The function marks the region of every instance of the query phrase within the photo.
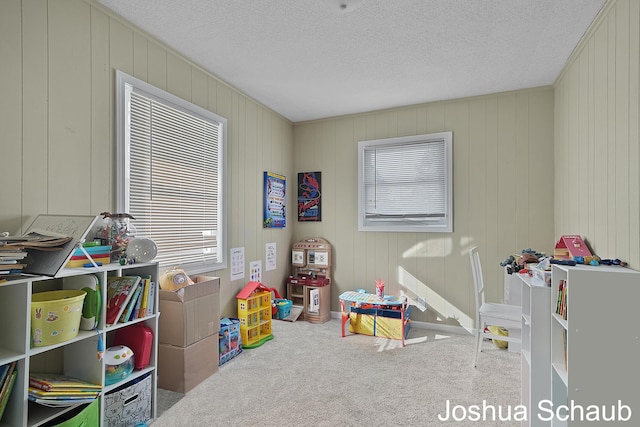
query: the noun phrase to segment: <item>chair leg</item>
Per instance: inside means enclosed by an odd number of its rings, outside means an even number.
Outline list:
[[[476,348],[474,360],[474,367],[477,367],[477,361],[478,355],[481,351],[483,331],[483,327],[479,326],[477,329]]]

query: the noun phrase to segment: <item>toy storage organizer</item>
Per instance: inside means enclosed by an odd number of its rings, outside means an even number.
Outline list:
[[[287,298],[292,301],[292,305],[298,307],[302,312],[299,318],[314,323],[323,323],[331,319],[330,307],[331,303],[331,246],[324,238],[306,238],[292,245],[292,275],[287,278]]]
[[[115,417],[126,423],[152,420],[156,416],[157,362],[157,293],[153,313],[133,321],[106,326],[105,319],[106,298],[102,299],[98,312],[96,330],[77,329],[78,319],[73,320],[73,336],[65,336],[61,339],[44,339],[37,345],[32,344],[32,310],[44,302],[42,316],[48,315],[48,311],[56,311],[55,306],[62,296],[65,303],[60,309],[70,312],[75,309],[68,305],[73,299],[64,296],[80,295],[79,291],[90,281],[81,279],[97,278],[98,288],[103,296],[106,292],[107,278],[111,276],[138,275],[151,276],[153,281],[157,283],[158,267],[157,263],[140,263],[122,266],[115,264],[89,268],[61,268],[54,277],[27,275],[5,282],[0,287],[0,323],[7,325],[0,341],[0,365],[16,362],[17,377],[2,417],[2,425],[21,427],[60,424],[75,416],[80,416],[73,421],[90,418],[91,424],[103,427],[113,426]],[[135,370],[125,379],[117,383],[107,385],[105,379],[105,360],[97,358],[99,337],[106,349],[113,344],[116,334],[135,325],[146,326],[153,335],[149,350],[149,360],[147,365]],[[95,404],[86,404],[75,407],[48,407],[28,400],[28,380],[30,372],[58,373],[103,386]],[[144,416],[129,420],[126,413],[106,414],[112,392],[121,387],[127,388],[144,379],[145,400],[136,404]],[[41,338],[47,331],[41,329]],[[64,315],[57,315],[65,322]],[[68,329],[65,324],[61,329]]]

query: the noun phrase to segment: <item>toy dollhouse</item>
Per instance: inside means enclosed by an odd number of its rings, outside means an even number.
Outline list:
[[[238,318],[240,322],[240,328],[242,344],[244,349],[254,348],[260,346],[265,342],[273,338],[272,331],[272,318],[271,289],[259,282],[251,281],[236,295],[238,306]]]

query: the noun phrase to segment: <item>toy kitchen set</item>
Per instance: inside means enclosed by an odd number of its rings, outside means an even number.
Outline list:
[[[292,301],[291,316],[294,321],[297,315],[299,319],[315,323],[323,323],[330,320],[331,314],[330,310],[331,298],[330,286],[331,282],[331,245],[325,240],[321,238],[306,238],[292,245],[292,275],[287,278],[287,298]]]

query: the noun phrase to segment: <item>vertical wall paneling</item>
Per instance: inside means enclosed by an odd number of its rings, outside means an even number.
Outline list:
[[[584,235],[597,254],[605,258],[617,258],[627,261],[632,268],[640,268],[640,249],[637,237],[640,229],[640,175],[638,171],[640,162],[638,101],[639,77],[639,3],[627,0],[610,0],[591,29],[585,36],[555,84],[555,112],[556,178],[554,188],[556,196],[556,215],[555,234],[576,233]],[[578,179],[572,179],[571,171],[575,161],[583,170]]]
[[[583,184],[575,191],[578,201],[578,216],[573,219],[577,222],[580,229],[588,229],[588,212],[589,180],[590,176],[589,159],[590,154],[589,150],[583,149],[576,147],[574,159],[575,158],[579,167],[576,168],[577,180]],[[589,80],[588,55],[584,55],[580,60],[579,68],[579,74],[576,79],[577,88],[578,106],[576,109],[577,119],[578,123],[586,123],[588,119],[589,105]],[[589,142],[589,128],[585,126],[578,129],[576,133],[578,141],[585,143]]]
[[[479,226],[481,230],[484,230],[485,235],[477,234],[477,239],[485,239],[484,251],[486,259],[491,260],[502,260],[507,257],[501,249],[501,245],[498,238],[503,232],[502,224],[496,220],[501,209],[499,202],[499,190],[498,186],[499,178],[499,168],[497,165],[498,154],[500,150],[498,140],[498,131],[499,127],[498,118],[498,102],[497,97],[489,97],[483,100],[485,111],[484,117],[485,123],[485,133],[484,138],[480,136],[472,129],[471,133],[474,137],[474,142],[479,140],[484,142],[484,146],[480,147],[483,152],[484,163],[486,164],[484,173],[486,177],[484,189],[484,195],[486,206],[486,211],[484,215],[485,220],[484,225]],[[476,140],[476,136],[480,137]],[[501,297],[499,301],[503,301]]]
[[[149,40],[146,47],[147,60],[147,64],[146,68],[147,72],[147,82],[163,90],[167,90],[168,58],[167,60],[168,54],[161,46]],[[140,68],[137,64],[136,69]]]
[[[87,160],[91,158],[90,128],[91,100],[91,56],[90,33],[90,7],[81,0],[48,3],[49,28],[49,69],[48,154],[49,158],[48,173],[48,189],[47,200],[49,213],[66,214],[72,205],[76,213],[91,214],[91,198],[86,196],[91,192],[91,163]]]
[[[3,198],[12,202],[5,203],[3,207],[13,226],[8,230],[20,232],[20,226],[28,226],[39,212],[46,212],[48,207],[47,200],[49,162],[48,139],[48,119],[49,93],[48,70],[49,66],[47,53],[48,41],[47,3],[43,1],[22,3],[22,29],[19,20],[14,20],[10,23],[1,23],[0,28],[6,29],[17,28],[17,32],[10,35],[2,36],[2,43],[19,49],[22,34],[22,61],[2,61],[0,68],[20,71],[21,75],[3,75],[0,85],[7,84],[2,90],[3,98],[0,105],[5,101],[12,107],[8,110],[0,112],[0,122],[6,118],[8,123],[0,125],[8,141],[23,141],[22,145],[3,144],[9,150],[4,165],[8,176],[22,176],[22,194],[16,193],[15,197]],[[20,186],[4,186],[1,191],[20,191]],[[2,2],[0,8],[16,4],[19,12],[20,2]],[[12,11],[4,12],[0,14],[10,19]],[[9,57],[13,57],[12,52],[8,52]],[[19,59],[21,53],[15,52]]]
[[[553,150],[549,145],[549,141],[553,141],[554,137],[553,127],[548,124],[553,123],[554,109],[547,107],[553,103],[553,93],[549,91],[545,92],[540,92],[531,93],[529,100],[529,128],[528,165],[529,175],[528,188],[529,202],[527,210],[529,223],[528,227],[529,233],[527,242],[521,242],[526,246],[530,245],[534,249],[541,251],[549,251],[548,243],[556,240],[553,227],[548,226],[554,224],[554,213],[547,207],[553,205],[554,201],[553,191],[554,175],[553,165],[554,163]],[[543,169],[537,165],[547,165]],[[546,224],[540,228],[539,224]]]
[[[289,121],[222,82],[91,0],[46,1],[9,0],[0,2],[0,89],[3,93],[0,108],[5,173],[21,177],[21,185],[2,187],[1,194],[4,207],[0,213],[0,231],[20,232],[40,213],[97,214],[102,211],[115,209],[115,93],[115,70],[121,70],[153,85],[210,110],[228,120],[227,138],[228,174],[226,212],[228,216],[228,247],[246,247],[247,260],[264,259],[264,242],[277,241],[277,269],[266,276],[271,285],[284,291],[284,279],[289,270],[289,252],[293,231],[292,216],[289,210],[287,229],[274,231],[262,229],[262,170],[274,170],[291,178],[293,174],[293,127]],[[224,316],[233,316],[236,308],[235,294],[246,282],[246,278],[230,284],[228,270],[202,273],[221,277],[221,309]]]
[[[640,135],[639,123],[640,111],[639,107],[640,79],[640,2],[631,1],[629,13],[629,86],[628,90],[629,96],[629,190],[628,198],[629,202],[629,236],[640,236],[640,166],[640,151],[639,147]],[[629,260],[636,260],[635,266],[640,265],[637,261],[640,257],[640,239],[631,238],[629,250]]]
[[[328,211],[322,197],[322,213],[323,217],[335,218],[339,219],[336,231],[331,242],[333,249],[332,267],[334,283],[338,284],[354,284],[359,275],[354,270],[354,249],[353,230],[357,228],[357,200],[353,198],[352,186],[357,175],[357,155],[354,132],[354,120],[344,119],[336,122],[336,151],[343,154],[339,156],[336,154],[333,184],[331,189],[335,194],[335,202],[332,211]],[[322,193],[330,194],[323,185]],[[305,227],[305,224],[299,224],[299,227]]]
[[[607,244],[608,250],[615,253],[616,245],[616,211],[618,191],[615,187],[616,181],[617,137],[616,132],[617,128],[616,124],[617,120],[615,107],[616,101],[616,22],[618,6],[615,7],[607,17],[608,24],[607,29],[607,102],[606,106],[607,112],[607,132],[608,136],[607,143],[607,159],[606,170],[607,174],[605,179],[608,184],[607,193],[607,223],[605,224],[607,237]]]
[[[615,179],[615,191],[616,195],[614,213],[616,227],[611,230],[615,235],[615,253],[628,252],[630,243],[629,228],[629,128],[629,57],[630,53],[629,46],[629,34],[630,30],[629,23],[629,0],[618,0],[616,10],[615,33],[614,37],[615,43],[615,103],[612,107],[615,115],[615,157],[614,161]]]
[[[91,14],[91,134],[90,138],[91,144],[91,174],[92,178],[90,195],[91,203],[90,213],[97,213],[106,211],[115,204],[115,195],[113,186],[110,179],[112,175],[110,171],[115,170],[114,156],[110,146],[115,134],[114,129],[115,94],[112,83],[112,73],[109,66],[109,17],[92,7]]]
[[[376,278],[386,279],[389,292],[404,291],[412,296],[425,299],[431,307],[424,314],[414,309],[412,319],[473,328],[474,305],[467,250],[473,244],[481,248],[490,298],[495,301],[502,299],[502,273],[499,263],[507,257],[535,243],[536,249],[548,252],[553,249],[553,110],[554,96],[551,87],[412,106],[295,124],[294,129],[294,161],[298,170],[335,170],[336,185],[323,186],[323,206],[336,206],[335,210],[323,209],[321,236],[336,244],[337,260],[332,294],[337,295],[346,290],[361,288],[374,291]],[[421,233],[357,232],[357,144],[359,140],[383,138],[452,130],[454,151],[454,233]],[[294,240],[306,236],[310,224],[300,224],[295,230]],[[349,205],[351,221],[343,220],[343,200]],[[339,311],[338,299],[332,299],[332,310]]]

